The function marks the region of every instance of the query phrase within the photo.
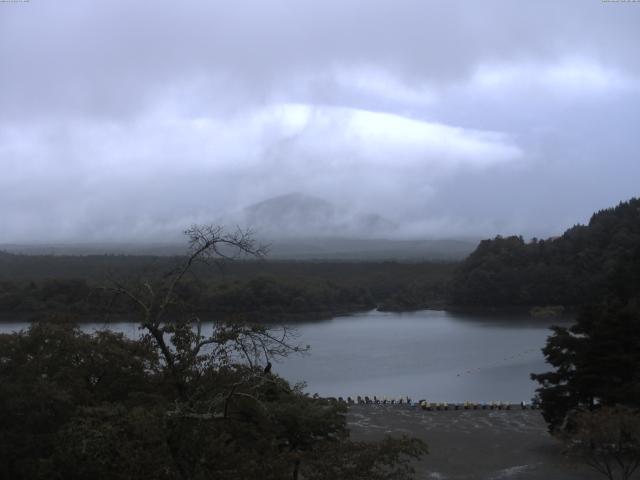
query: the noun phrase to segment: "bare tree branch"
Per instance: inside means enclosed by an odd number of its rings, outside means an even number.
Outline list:
[[[268,248],[256,243],[250,230],[237,229],[229,234],[220,226],[210,225],[193,225],[184,232],[188,239],[187,255],[171,270],[164,275],[127,282],[118,281],[111,276],[109,290],[116,295],[123,295],[139,310],[141,317],[141,326],[160,352],[168,373],[173,377],[176,387],[181,393],[186,391],[186,384],[199,376],[200,362],[216,363],[220,366],[227,364],[233,357],[233,351],[241,355],[252,370],[264,358],[265,363],[275,356],[285,356],[293,352],[301,352],[306,350],[290,343],[292,336],[290,330],[283,328],[281,334],[276,334],[265,327],[256,327],[241,323],[230,324],[214,323],[212,333],[207,336],[203,335],[201,319],[195,314],[187,321],[169,322],[164,321],[167,310],[182,303],[178,289],[188,274],[192,273],[197,262],[211,263],[234,260],[241,257],[264,258]],[[241,393],[235,390],[233,396]]]

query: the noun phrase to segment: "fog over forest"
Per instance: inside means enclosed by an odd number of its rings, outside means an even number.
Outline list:
[[[500,2],[354,1],[315,1],[231,2],[167,1],[49,2],[1,3],[0,9],[0,243],[174,241],[190,223],[217,222],[254,226],[273,237],[273,224],[290,236],[324,232],[334,236],[401,239],[475,238],[512,233],[544,237],[558,234],[574,223],[587,221],[592,211],[638,194],[640,75],[639,39],[640,7],[625,2],[577,1]],[[266,222],[257,214],[275,200],[294,213]]]

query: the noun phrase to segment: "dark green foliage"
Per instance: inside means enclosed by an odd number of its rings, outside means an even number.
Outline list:
[[[617,264],[609,266],[609,287],[600,302],[589,304],[582,308],[575,325],[568,328],[555,327],[553,335],[548,339],[544,352],[548,362],[555,367],[555,371],[531,376],[541,384],[538,394],[541,401],[545,418],[549,423],[551,430],[572,429],[571,414],[582,409],[593,409],[600,405],[624,405],[640,409],[640,246],[624,254]]]
[[[241,314],[254,321],[276,320],[281,321],[333,316],[337,314],[370,309],[382,304],[384,309],[403,310],[443,305],[446,301],[448,280],[453,268],[452,263],[430,263],[268,262],[247,261],[224,265],[222,271],[195,265],[193,271],[180,285],[181,299],[193,310],[211,315]],[[0,261],[6,264],[0,270],[0,314],[15,315],[61,312],[82,316],[101,316],[106,313],[127,315],[132,313],[131,306],[123,297],[114,298],[111,292],[104,289],[104,272],[111,271],[114,278],[155,277],[169,269],[183,258],[160,257],[95,256],[75,257],[28,256],[4,254]],[[149,262],[151,266],[143,264],[142,260]]]
[[[579,408],[594,408],[596,404],[640,406],[640,304],[635,300],[626,303],[612,299],[601,304],[585,307],[579,316],[575,325],[569,328],[556,327],[543,350],[548,362],[555,367],[555,371],[531,376],[543,386],[537,391],[543,407],[543,413],[552,430],[564,427],[569,414]]]
[[[284,314],[302,314],[318,312],[347,311],[370,309],[375,307],[374,301],[367,289],[359,287],[340,286],[332,282],[316,279],[280,280],[273,277],[259,276],[243,283],[235,282],[230,284],[224,283],[213,284],[203,295],[202,301],[206,303],[206,310],[230,313],[258,313],[262,316]]]
[[[103,331],[92,337],[67,324],[50,323],[33,325],[28,334],[0,335],[0,462],[4,467],[3,478],[46,478],[52,468],[60,429],[73,420],[81,408],[113,403],[128,405],[149,397],[155,387],[148,379],[155,366],[155,360],[146,345],[128,341],[118,334]]]
[[[177,325],[171,342],[178,369],[172,373],[161,352],[148,336],[139,341],[126,340],[122,335],[105,332],[89,335],[68,324],[50,321],[33,325],[28,332],[0,337],[0,478],[5,479],[176,479],[271,479],[294,478],[294,472],[299,472],[302,478],[409,478],[410,469],[405,460],[418,456],[425,448],[420,442],[404,439],[386,441],[380,444],[353,443],[348,439],[343,406],[328,400],[310,398],[275,375],[263,374],[261,368],[238,364],[213,351],[193,357],[187,354],[201,338]],[[261,332],[259,327],[228,327],[217,340],[230,347],[246,335]],[[379,476],[382,471],[397,472],[389,477]]]
[[[449,296],[448,283],[441,281],[414,281],[396,290],[396,291],[386,298],[377,308],[381,311],[407,311],[421,309],[430,309],[444,308],[448,301]]]
[[[631,260],[640,245],[640,199],[634,198],[615,207],[598,212],[591,217],[588,226],[576,226],[566,231],[561,237],[545,240],[536,240],[526,243],[522,237],[497,237],[493,240],[483,240],[478,247],[459,267],[452,283],[452,301],[454,305],[477,306],[519,306],[552,305],[579,306],[605,294],[614,274],[620,275],[620,267]],[[621,279],[620,288],[625,288],[625,282]]]

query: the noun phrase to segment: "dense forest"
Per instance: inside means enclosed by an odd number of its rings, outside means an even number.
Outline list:
[[[290,320],[327,317],[336,314],[378,308],[392,310],[400,310],[441,306],[446,302],[447,284],[455,267],[452,262],[320,262],[268,261],[247,260],[221,263],[216,265],[195,265],[192,273],[181,286],[182,297],[191,309],[207,315],[243,314],[253,320]],[[54,311],[86,316],[102,315],[106,313],[126,315],[130,307],[124,299],[114,297],[107,287],[115,279],[160,277],[180,262],[182,257],[125,256],[121,255],[57,256],[47,255],[37,256],[0,253],[0,313],[7,315],[26,315]]]
[[[615,207],[599,211],[593,215],[587,225],[577,225],[567,230],[562,236],[545,240],[533,239],[527,243],[522,237],[512,236],[482,241],[477,248],[457,269],[451,285],[451,303],[460,306],[518,306],[523,307],[549,305],[576,307],[605,294],[614,273],[620,278],[620,272],[627,269],[640,244],[640,199],[634,198]]]

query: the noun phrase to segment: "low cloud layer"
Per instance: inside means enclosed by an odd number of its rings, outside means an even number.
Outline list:
[[[171,241],[190,223],[218,221],[258,201],[295,191],[316,196],[359,214],[378,214],[393,223],[389,238],[435,238],[519,233],[546,237],[587,218],[592,211],[638,194],[640,173],[638,124],[640,97],[640,61],[637,57],[639,4],[606,2],[538,2],[529,5],[503,2],[344,1],[208,2],[106,2],[89,6],[84,2],[0,4],[0,242]]]

